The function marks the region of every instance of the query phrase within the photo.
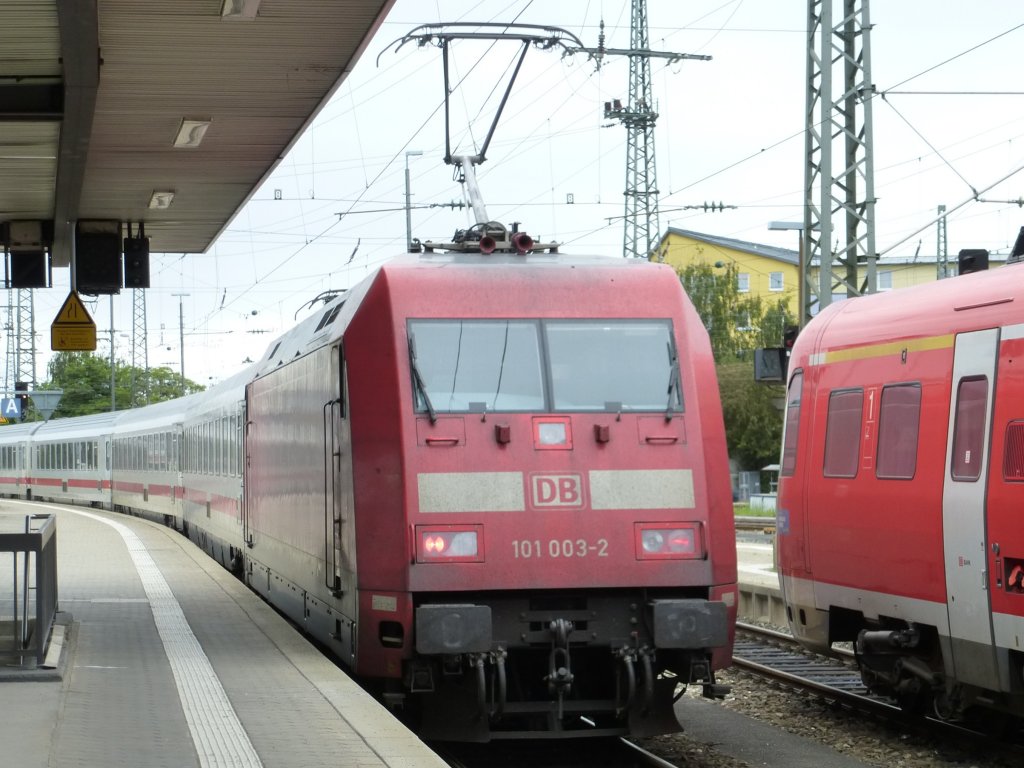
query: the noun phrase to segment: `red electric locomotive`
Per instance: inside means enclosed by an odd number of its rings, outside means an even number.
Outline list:
[[[494,738],[658,733],[678,729],[672,706],[678,685],[700,684],[707,695],[719,695],[714,672],[731,663],[736,573],[732,506],[723,425],[714,368],[706,332],[671,267],[642,262],[530,252],[526,234],[506,236],[504,253],[499,240],[480,238],[487,253],[427,253],[395,259],[271,352],[246,390],[244,538],[248,581],[318,637],[389,702],[410,712],[424,737],[482,741]]]
[[[826,652],[835,641],[853,641],[866,684],[899,700],[906,707],[957,719],[978,708],[1024,715],[1024,530],[1019,521],[1024,495],[1024,266],[1010,262],[1006,267],[831,305],[807,325],[795,343],[789,367],[788,394],[777,516],[780,577],[792,631],[806,645]]]

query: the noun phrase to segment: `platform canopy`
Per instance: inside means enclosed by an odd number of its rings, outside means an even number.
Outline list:
[[[142,222],[154,252],[202,253],[218,237],[354,67],[394,0],[3,0],[0,7],[0,222],[44,221],[44,238],[52,231],[52,265],[67,266],[77,220]]]

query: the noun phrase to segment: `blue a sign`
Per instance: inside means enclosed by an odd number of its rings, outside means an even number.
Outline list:
[[[0,416],[6,419],[20,419],[22,415],[21,399],[15,398],[2,398],[0,401]]]

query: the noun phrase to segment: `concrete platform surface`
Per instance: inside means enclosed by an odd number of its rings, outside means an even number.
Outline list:
[[[146,521],[101,511],[2,500],[0,513],[56,512],[58,529],[59,606],[64,620],[55,636],[63,637],[58,668],[21,676],[9,666],[0,682],[0,764],[20,768],[294,767],[362,768],[444,766],[444,762],[252,592],[179,533]]]

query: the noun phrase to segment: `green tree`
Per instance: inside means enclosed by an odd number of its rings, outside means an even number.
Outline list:
[[[781,346],[784,327],[789,321],[786,299],[781,298],[769,303],[759,297],[741,294],[738,289],[738,270],[733,263],[718,268],[707,264],[693,264],[678,270],[683,285],[709,333],[716,363],[723,364],[739,359],[752,361],[754,348]]]
[[[681,281],[709,333],[719,381],[729,454],[745,469],[757,469],[777,460],[781,442],[782,412],[776,405],[784,395],[784,387],[754,382],[753,353],[756,348],[781,346],[784,325],[794,322],[788,314],[785,298],[768,303],[759,297],[741,294],[738,289],[737,270],[734,264],[719,268],[706,264],[693,264],[679,270]]]
[[[111,371],[109,359],[86,352],[60,352],[55,355],[48,366],[49,379],[35,387],[40,390],[63,389],[63,396],[52,417],[57,418],[92,414],[111,410]],[[143,404],[145,400],[144,393],[149,391],[149,402],[153,403],[200,391],[202,386],[177,374],[166,367],[145,370],[115,361],[114,378],[115,405],[120,410]],[[30,408],[29,419],[33,415]]]

